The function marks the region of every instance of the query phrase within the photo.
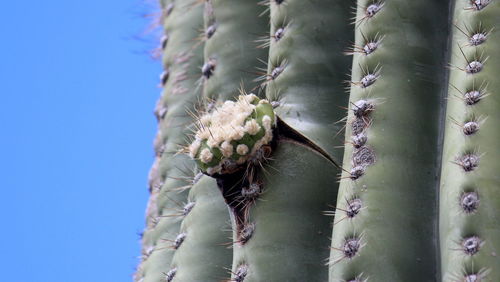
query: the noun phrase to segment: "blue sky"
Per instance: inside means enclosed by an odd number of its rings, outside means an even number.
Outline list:
[[[1,131],[0,146],[0,216],[2,229],[0,233],[0,280],[14,282],[130,281],[140,248],[137,234],[143,227],[143,217],[147,199],[147,173],[153,160],[152,142],[157,125],[152,112],[159,93],[158,76],[161,71],[160,62],[152,60],[146,53],[155,46],[155,35],[143,36],[150,21],[141,16],[154,8],[140,0],[74,1],[53,0],[49,1],[4,1],[0,10],[0,33],[2,37],[0,48],[0,127]]]

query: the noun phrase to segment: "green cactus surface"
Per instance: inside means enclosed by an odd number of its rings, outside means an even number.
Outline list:
[[[202,68],[204,83],[204,97],[209,100],[222,101],[237,98],[239,88],[250,92],[254,92],[260,96],[259,92],[253,91],[259,89],[259,83],[255,81],[258,76],[256,72],[262,61],[267,61],[267,48],[258,48],[258,38],[268,33],[268,19],[262,15],[266,7],[259,5],[260,0],[207,0],[205,4],[205,31],[204,36],[206,41],[205,48],[205,62]]]
[[[164,71],[161,78],[163,93],[154,110],[160,126],[154,142],[155,160],[149,175],[150,198],[146,210],[146,227],[142,239],[142,255],[134,281],[149,282],[233,281],[238,282],[298,281],[325,282],[495,282],[500,281],[500,161],[500,79],[500,0],[176,0],[161,0],[164,35],[161,41]]]
[[[187,203],[185,204],[182,212],[183,220],[177,239],[174,243],[176,250],[171,264],[170,269],[175,269],[175,281],[220,281],[227,276],[231,265],[232,251],[228,246],[231,242],[230,238],[231,234],[230,220],[227,208],[214,180],[205,176],[199,179],[190,190]]]
[[[293,0],[284,1],[269,1],[271,13],[270,17],[271,29],[268,41],[270,46],[269,51],[268,72],[263,83],[267,86],[266,93],[267,99],[280,105],[276,108],[277,115],[287,124],[306,138],[320,150],[325,152],[340,165],[342,161],[343,125],[341,121],[345,116],[345,110],[349,96],[344,89],[343,81],[348,79],[351,58],[343,54],[353,39],[352,28],[349,24],[351,1]]]
[[[343,168],[331,243],[330,267],[330,281],[348,281],[357,277],[371,281],[432,281],[437,278],[437,205],[439,134],[442,96],[445,88],[445,64],[444,57],[447,41],[438,38],[448,32],[447,14],[448,6],[445,1],[400,1],[379,2],[367,1],[358,1],[355,31],[356,37],[354,59],[346,134],[346,143]]]
[[[497,71],[500,71],[500,35],[497,30],[500,25],[500,2],[496,1],[484,6],[472,5],[463,1],[457,1],[454,11],[454,20],[452,54],[450,62],[450,83],[447,110],[447,121],[445,131],[440,193],[440,235],[442,270],[443,281],[500,281],[500,172],[498,167],[500,158],[500,128],[497,123],[500,119],[500,99],[498,91],[500,84]]]

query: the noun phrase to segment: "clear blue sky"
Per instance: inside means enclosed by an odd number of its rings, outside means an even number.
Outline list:
[[[147,199],[147,173],[153,160],[152,142],[156,128],[156,122],[152,113],[156,99],[159,97],[158,76],[161,71],[160,62],[151,59],[146,53],[155,46],[155,36],[142,36],[150,21],[141,16],[154,8],[138,0],[90,0],[82,1],[52,0],[48,1],[3,1],[0,11],[0,131],[0,225],[0,281],[19,282],[71,282],[75,281],[96,282],[130,281],[140,250],[138,232],[142,230],[144,223],[143,217]]]

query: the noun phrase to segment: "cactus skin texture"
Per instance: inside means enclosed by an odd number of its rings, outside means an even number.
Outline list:
[[[270,4],[271,15],[270,20],[271,24],[268,72],[265,78],[267,100],[279,102],[279,106],[276,110],[278,116],[286,123],[324,151],[334,160],[341,164],[343,150],[342,125],[340,121],[346,115],[342,109],[347,105],[348,97],[343,87],[343,83],[348,77],[351,58],[343,55],[343,51],[347,48],[352,40],[352,28],[349,24],[351,1],[294,0],[278,1],[272,0]]]
[[[339,191],[331,244],[330,267],[330,281],[350,281],[357,278],[372,281],[436,281],[438,276],[437,245],[437,203],[439,139],[439,123],[441,112],[441,96],[445,89],[446,64],[444,58],[448,28],[448,4],[444,1],[411,1],[397,0],[378,2],[358,1],[355,31],[357,48],[354,53],[349,112],[346,133],[346,143],[342,177]],[[379,42],[378,46],[366,54],[364,47],[371,42]],[[357,209],[352,203],[355,198],[362,205],[357,214],[351,210]],[[365,140],[353,142],[363,136]]]
[[[239,201],[243,208],[232,216],[240,216],[232,221],[236,223],[232,281],[327,281],[328,269],[323,263],[328,254],[329,218],[322,214],[333,203],[338,185],[336,179],[338,171],[331,159],[341,160],[341,150],[332,149],[342,143],[340,138],[334,141],[342,126],[334,124],[342,118],[343,110],[338,106],[347,104],[348,96],[343,92],[341,82],[348,70],[348,59],[340,53],[347,46],[352,35],[348,31],[348,3],[341,4],[335,1],[269,1],[271,27],[270,36],[262,42],[264,46],[269,45],[268,73],[261,77],[262,85],[266,87],[266,97],[278,105],[276,111],[280,118],[275,135],[276,148],[271,157],[272,161],[242,185]],[[249,199],[245,198],[252,186],[258,185],[258,194]],[[340,36],[335,39],[333,34]]]
[[[232,254],[232,250],[226,246],[230,241],[230,221],[227,208],[214,180],[204,175],[190,190],[188,200],[184,210],[184,217],[179,234],[185,234],[185,238],[175,252],[170,269],[176,269],[176,273],[172,281],[183,281],[187,282],[194,281],[219,281],[226,276],[231,263]]]
[[[159,121],[159,129],[155,142],[156,159],[150,174],[150,198],[147,211],[147,227],[143,235],[143,258],[134,277],[136,281],[148,282],[165,281],[167,276],[175,277],[176,271],[169,271],[173,255],[180,249],[176,247],[181,230],[191,230],[184,221],[183,210],[190,198],[198,198],[197,205],[202,207],[217,200],[211,198],[209,192],[199,193],[188,190],[192,185],[195,174],[195,163],[186,155],[177,153],[180,145],[185,144],[190,130],[189,125],[193,123],[193,117],[188,113],[195,111],[196,105],[201,98],[201,88],[197,87],[199,68],[203,63],[203,45],[195,44],[198,32],[203,26],[203,5],[191,0],[178,0],[163,2],[164,29],[169,41],[162,38],[164,72],[161,78],[163,93],[154,112]],[[220,257],[213,263],[223,264],[225,258],[225,267],[230,267],[232,254],[217,241],[211,241],[209,236],[202,241],[196,241],[200,237],[188,235],[185,240],[189,245],[204,249],[207,253],[220,252]],[[217,271],[223,270],[223,266],[208,263],[195,268],[197,275],[204,275],[216,281]],[[206,216],[212,216],[222,224],[226,224],[229,220],[228,212],[221,214],[220,209],[227,210],[223,206],[218,209],[205,209]],[[176,261],[177,271],[182,278],[193,264],[184,265],[180,264],[183,260],[181,255]],[[220,238],[226,238],[226,234],[220,229],[218,233],[208,227],[206,231]],[[205,190],[217,190],[215,183],[203,181]],[[176,281],[194,281],[186,278]],[[199,225],[198,230],[205,226]]]
[[[232,99],[238,96],[238,91],[241,87],[249,93],[251,92],[259,95],[259,83],[255,81],[257,77],[256,72],[260,64],[259,60],[267,61],[267,48],[257,48],[259,36],[266,34],[268,30],[268,18],[259,15],[263,13],[265,7],[258,5],[259,1],[253,0],[208,0],[205,4],[205,62],[202,70],[204,82],[204,97],[208,99],[223,101]]]
[[[247,266],[247,274],[244,281],[326,281],[328,274],[328,269],[323,263],[329,252],[328,248],[330,229],[330,218],[323,215],[323,211],[331,204],[336,192],[336,175],[331,171],[333,166],[330,161],[315,151],[295,141],[283,138],[279,140],[276,149],[272,156],[273,160],[266,167],[267,172],[261,172],[257,177],[262,180],[262,190],[256,201],[248,203],[248,216],[245,221],[245,226],[253,226],[247,236],[237,236],[237,241],[234,246],[233,275],[233,281],[243,281],[238,279],[238,269],[242,266]]]
[[[472,5],[464,1],[456,1],[453,22],[457,25],[453,30],[449,96],[447,108],[447,121],[443,154],[440,208],[440,234],[442,269],[443,281],[500,281],[500,175],[498,167],[500,158],[499,142],[500,138],[500,129],[498,123],[500,119],[500,99],[499,95],[500,83],[498,76],[500,69],[500,35],[498,28],[500,24],[500,1],[493,1],[484,7]],[[475,61],[483,65],[482,69],[475,73],[469,73],[467,67]],[[481,92],[481,99],[470,99],[474,90]],[[474,158],[470,158],[468,163],[463,157],[468,154],[479,158],[475,165]],[[470,280],[465,280],[468,275]]]
[[[135,280],[144,282],[175,281],[237,281],[421,282],[425,281],[470,282],[500,281],[500,178],[497,165],[500,158],[500,100],[498,96],[500,64],[500,0],[266,0],[161,0],[166,18],[163,62],[167,71],[161,76],[165,91],[156,109],[160,130],[155,141],[156,160],[150,173],[150,197],[143,240],[143,255]],[[209,139],[221,137],[211,125],[215,115],[225,119],[218,126],[242,127],[251,120],[268,131],[258,133],[249,126],[241,137],[235,138],[233,128],[222,131],[229,136],[211,147]],[[240,112],[224,107],[247,99],[253,110],[238,106]],[[176,154],[179,144],[192,155]],[[199,114],[196,121],[185,110]],[[256,146],[263,134],[269,139]],[[253,152],[244,158],[243,147]],[[351,7],[357,12],[350,21]],[[341,88],[347,84],[349,95]]]

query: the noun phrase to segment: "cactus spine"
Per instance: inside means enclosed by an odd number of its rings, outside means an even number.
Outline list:
[[[212,182],[202,181],[201,185],[206,191],[199,193],[199,188],[189,191],[194,182],[195,174],[195,164],[188,156],[178,153],[179,147],[186,144],[193,119],[190,113],[194,112],[201,98],[201,88],[196,86],[199,75],[199,68],[203,62],[202,45],[196,43],[198,32],[203,26],[202,12],[204,7],[194,1],[178,0],[162,2],[165,32],[162,41],[164,71],[161,76],[163,93],[154,112],[159,121],[159,128],[155,143],[156,160],[150,173],[150,200],[147,211],[147,227],[143,236],[143,259],[135,276],[136,281],[151,282],[171,280],[176,276],[184,277],[186,272],[196,271],[197,275],[205,276],[207,281],[217,281],[224,266],[229,267],[232,253],[218,243],[225,238],[225,234],[221,229],[214,230],[207,227],[206,231],[219,238],[214,241],[212,237],[208,236],[202,239],[195,235],[208,226],[202,224],[192,227],[191,221],[183,222],[191,209],[195,210],[204,209],[205,216],[215,217],[209,227],[225,225],[230,217],[221,211],[227,209],[222,205],[222,198],[217,193],[217,186]],[[206,253],[214,255],[213,262],[195,266],[189,263],[181,264],[185,259],[181,253],[194,246],[205,249]],[[207,209],[206,204],[221,201],[213,209]],[[197,199],[197,208],[189,207],[191,199]],[[175,257],[172,267],[171,263],[175,253]]]

